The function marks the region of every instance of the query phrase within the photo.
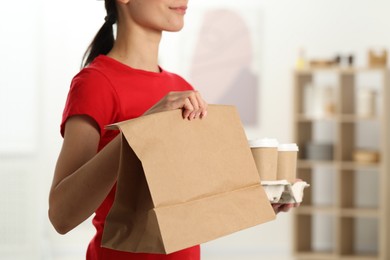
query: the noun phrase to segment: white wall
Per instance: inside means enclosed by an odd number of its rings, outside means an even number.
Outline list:
[[[0,117],[1,121],[2,135],[33,130],[31,150],[21,154],[0,152],[0,195],[2,206],[0,213],[0,254],[8,259],[77,259],[83,259],[86,244],[93,231],[88,222],[65,236],[56,235],[47,219],[47,197],[55,161],[61,145],[59,126],[62,111],[71,78],[78,71],[82,54],[91,39],[102,23],[105,15],[102,1],[52,1],[38,0],[34,2],[23,0],[2,5],[0,19],[1,46]],[[261,99],[261,125],[259,129],[248,131],[248,136],[273,136],[283,141],[291,141],[292,69],[300,47],[305,47],[309,57],[327,57],[339,53],[355,53],[359,65],[366,65],[366,48],[379,46],[390,47],[389,17],[390,2],[386,0],[316,0],[241,0],[239,4],[262,7],[264,16],[263,67]],[[208,243],[203,247],[204,259],[252,259],[289,259],[291,248],[291,214],[280,214],[276,221]],[[192,0],[191,5],[220,5],[225,6],[237,4],[235,0]],[[175,50],[164,43],[162,51],[168,51],[173,58],[167,67],[180,73],[181,67],[175,68]],[[27,102],[16,103],[22,90]],[[174,36],[168,35],[165,40],[172,39],[173,47],[176,41]],[[16,117],[20,119],[8,124],[7,119]],[[5,228],[9,223],[14,230]],[[18,109],[9,109],[16,104]],[[0,140],[5,140],[3,135]]]

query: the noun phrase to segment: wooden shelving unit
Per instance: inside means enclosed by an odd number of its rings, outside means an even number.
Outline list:
[[[299,208],[295,209],[294,218],[294,253],[295,259],[322,260],[340,259],[345,260],[390,260],[390,70],[384,69],[328,68],[330,69],[307,69],[294,71],[294,138],[300,149],[298,161],[297,176],[311,184],[311,188],[305,189],[304,201]],[[327,85],[332,85],[334,96],[334,112],[312,115],[308,109],[306,99],[310,98],[305,89],[309,86],[316,88],[321,86],[320,80],[324,78]],[[332,143],[333,154],[331,159],[311,159],[306,152],[307,144],[314,142],[324,134],[320,133],[323,126],[330,130],[328,141]],[[357,96],[358,90],[366,85],[373,84],[378,91],[376,114],[364,116],[358,114],[357,110],[360,105]],[[380,158],[378,162],[366,163],[357,162],[353,156],[355,150],[359,148],[362,137],[364,142],[375,143]],[[361,127],[366,123],[373,134],[366,135]],[[376,80],[370,81],[370,77]],[[368,202],[365,198],[371,198]],[[358,83],[365,80],[363,84]]]

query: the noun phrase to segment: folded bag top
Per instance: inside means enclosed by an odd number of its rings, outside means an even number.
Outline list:
[[[144,116],[110,126],[121,130],[122,140],[120,167],[118,174],[117,189],[114,203],[107,217],[103,237],[103,246],[118,250],[133,252],[170,253],[198,244],[250,227],[275,219],[275,214],[261,185],[254,161],[237,111],[235,106],[209,105],[207,118],[188,121],[182,118],[181,109]]]

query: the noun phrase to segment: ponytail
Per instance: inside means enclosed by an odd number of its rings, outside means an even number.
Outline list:
[[[113,26],[117,21],[117,12],[115,2],[115,0],[105,0],[105,6],[107,11],[107,15],[104,23],[88,47],[82,58],[82,67],[85,67],[91,63],[98,55],[103,54],[107,54],[112,48],[114,44],[114,35]]]

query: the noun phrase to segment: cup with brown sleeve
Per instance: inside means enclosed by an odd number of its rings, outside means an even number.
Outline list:
[[[277,178],[277,170],[278,148],[278,142],[276,139],[268,138],[261,139],[250,140],[249,143],[251,150],[261,181],[275,181]]]
[[[284,144],[279,144],[278,149],[277,173],[277,180],[286,180],[291,183],[294,183],[296,180],[297,157],[298,149],[299,151],[297,144],[293,143],[288,143]]]

